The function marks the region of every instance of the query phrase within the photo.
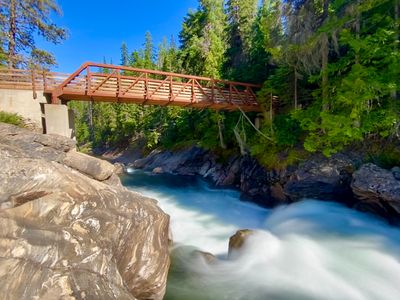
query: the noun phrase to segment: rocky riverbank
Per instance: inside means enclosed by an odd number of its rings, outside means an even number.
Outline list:
[[[297,201],[303,198],[309,198],[332,201],[337,201],[359,210],[371,212],[379,215],[393,222],[397,222],[400,218],[400,169],[385,170],[371,164],[363,164],[362,159],[356,155],[346,154],[336,154],[329,158],[319,155],[315,155],[298,165],[288,167],[282,170],[267,170],[249,156],[238,156],[232,157],[225,163],[218,162],[218,158],[212,152],[195,147],[175,152],[155,150],[144,158],[135,159],[128,163],[125,155],[123,162],[129,167],[144,169],[157,173],[169,173],[181,175],[200,175],[218,187],[228,187],[237,189],[241,191],[243,199],[254,202],[266,207],[272,207]]]
[[[0,293],[4,299],[162,299],[165,292],[167,275],[170,262],[168,248],[169,217],[157,205],[156,201],[127,190],[121,185],[114,166],[107,162],[76,152],[74,141],[58,136],[40,134],[9,125],[0,123],[0,159],[2,163],[0,175]]]

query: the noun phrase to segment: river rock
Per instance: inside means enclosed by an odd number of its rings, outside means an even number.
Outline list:
[[[160,174],[164,173],[164,171],[161,167],[157,167],[153,169],[152,172],[152,173],[156,174]]]
[[[168,241],[169,218],[157,205],[156,201],[130,191],[121,186],[107,184],[91,178],[64,164],[64,160],[75,147],[68,139],[56,136],[53,140],[16,127],[0,123],[0,160],[2,164],[0,175],[0,292],[3,299],[161,299],[164,295],[169,264]]]
[[[295,170],[284,187],[285,194],[293,201],[303,198],[311,198],[323,200],[332,200],[345,202],[352,198],[350,185],[352,178],[352,174],[355,169],[355,165],[354,160],[347,156],[342,154],[337,154],[329,158],[321,156],[316,156],[302,164]]]
[[[255,234],[253,230],[245,229],[242,230],[238,230],[234,235],[230,237],[229,242],[228,254],[228,258],[232,258],[231,259],[235,257],[235,252],[241,249],[244,244],[249,235]]]
[[[217,262],[217,258],[211,253],[203,251],[198,250],[194,250],[193,253],[193,255],[201,257],[206,263],[210,264],[215,263]]]
[[[134,161],[133,166],[135,168],[142,168],[150,171],[156,169],[160,168],[166,173],[173,173],[183,175],[192,175],[197,174],[202,166],[205,157],[206,151],[200,148],[196,147],[192,147],[175,152],[167,151],[153,150],[147,157],[140,159]]]
[[[400,180],[396,178],[395,172],[393,170],[385,170],[373,164],[369,163],[361,166],[353,175],[353,179],[351,186],[354,194],[359,201],[356,205],[357,208],[374,212],[389,218],[392,215],[400,215]]]

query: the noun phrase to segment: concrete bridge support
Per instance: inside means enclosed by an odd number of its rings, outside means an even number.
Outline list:
[[[18,114],[44,133],[53,134],[57,134],[71,138],[75,138],[73,111],[68,109],[67,105],[58,105],[50,104],[43,91],[38,91],[34,93],[30,90],[6,89],[0,89],[0,111]]]
[[[72,110],[68,109],[67,105],[53,104],[44,104],[45,133],[50,134],[56,134],[68,137],[69,138],[75,138],[74,117]]]

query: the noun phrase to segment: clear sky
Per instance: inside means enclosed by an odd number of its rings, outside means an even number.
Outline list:
[[[62,17],[55,16],[52,18],[57,25],[67,28],[69,32],[69,38],[61,44],[53,45],[39,39],[37,41],[37,46],[53,53],[57,57],[58,66],[53,70],[61,72],[71,72],[78,68],[85,61],[103,62],[104,56],[108,63],[111,59],[116,64],[120,64],[120,49],[122,41],[126,43],[130,52],[143,46],[145,31],[151,31],[155,45],[159,44],[164,36],[168,38],[174,34],[176,41],[184,17],[189,10],[197,8],[198,4],[197,0],[87,0],[57,0],[63,11]]]

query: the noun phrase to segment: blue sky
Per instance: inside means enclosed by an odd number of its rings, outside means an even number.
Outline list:
[[[174,34],[176,40],[184,17],[189,10],[197,8],[198,0],[116,0],[112,2],[108,0],[57,0],[63,11],[63,17],[54,16],[52,19],[60,26],[67,28],[69,32],[69,38],[61,44],[55,45],[50,44],[40,39],[37,40],[37,46],[51,52],[57,57],[58,66],[53,71],[66,72],[71,72],[78,68],[84,61],[102,62],[104,56],[108,62],[112,59],[113,63],[120,63],[120,47],[122,42],[126,42],[130,51],[139,48],[143,45],[145,32],[151,31],[155,45],[159,44],[164,36],[169,37]]]

